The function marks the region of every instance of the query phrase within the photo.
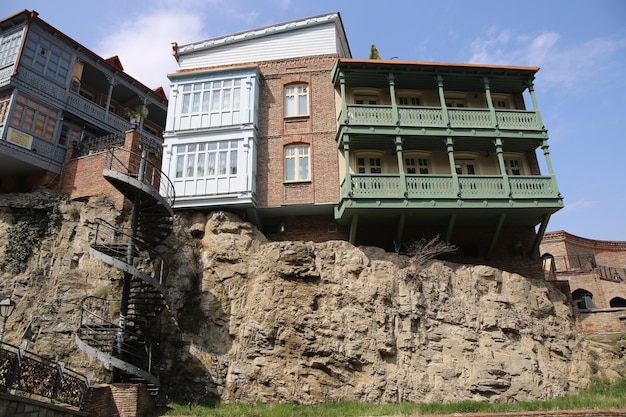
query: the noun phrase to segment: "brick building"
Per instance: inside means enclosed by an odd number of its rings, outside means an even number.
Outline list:
[[[551,215],[563,206],[550,159],[548,137],[536,103],[533,81],[538,68],[505,66],[352,59],[339,13],[332,13],[173,47],[180,69],[170,76],[172,91],[165,134],[164,170],[173,181],[177,192],[176,209],[229,210],[241,213],[274,240],[293,239],[319,241],[337,238],[393,250],[422,237],[440,236],[460,249],[450,260],[485,263],[533,276],[543,275],[538,261],[539,245]],[[536,152],[542,151],[549,173],[541,174]]]
[[[607,241],[595,240],[581,237],[562,231],[546,233],[541,244],[541,251],[548,280],[567,281],[571,290],[573,300],[577,303],[579,309],[598,309],[621,308],[626,307],[626,242],[620,241]]]
[[[164,170],[173,181],[176,191],[175,209],[225,209],[239,213],[254,223],[270,237],[276,239],[324,240],[345,237],[333,217],[333,209],[338,199],[338,157],[335,142],[336,128],[335,91],[330,81],[330,74],[338,58],[351,56],[339,14],[331,13],[183,45],[172,45],[180,69],[170,76],[172,90],[164,139]]]

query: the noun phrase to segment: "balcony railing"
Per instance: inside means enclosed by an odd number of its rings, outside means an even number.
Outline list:
[[[452,199],[461,198],[469,199],[548,198],[554,198],[559,197],[551,177],[536,176],[514,177],[508,177],[508,184],[505,183],[505,178],[500,176],[462,176],[454,177],[450,175],[406,175],[404,185],[399,175],[370,174],[354,174],[350,176],[350,181],[342,181],[342,197],[347,198],[384,198],[388,199],[419,198],[448,198]]]
[[[402,126],[418,127],[465,128],[480,128],[541,131],[543,127],[536,112],[521,110],[495,110],[495,121],[489,109],[447,108],[445,112],[441,107],[397,107],[397,119]],[[394,111],[392,106],[374,105],[347,105],[347,118],[343,111],[339,118],[341,124],[376,126],[395,126]],[[447,119],[449,124],[445,124]]]
[[[26,68],[20,68],[18,79],[24,83],[27,87],[52,96],[61,101],[66,102],[68,109],[97,125],[104,123],[109,126],[111,131],[122,132],[129,130],[132,127],[130,121],[115,114],[106,112],[105,108],[87,99],[52,82],[38,74]],[[145,131],[142,132],[143,141],[156,144],[162,144],[162,139]]]

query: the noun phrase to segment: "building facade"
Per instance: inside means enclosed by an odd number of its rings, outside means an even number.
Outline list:
[[[562,231],[546,232],[541,244],[541,251],[548,280],[568,282],[572,298],[580,309],[599,309],[626,308],[626,242],[620,241],[607,241],[595,240],[581,237]]]
[[[164,169],[177,186],[176,208],[229,209],[242,212],[272,239],[324,240],[338,239],[397,251],[419,238],[438,236],[459,248],[452,260],[493,259],[501,267],[522,263],[519,259],[538,258],[540,241],[551,215],[563,206],[550,158],[547,133],[536,102],[533,81],[538,68],[486,65],[352,59],[338,12],[179,46],[173,45],[180,69],[170,76],[172,91],[166,128]],[[232,93],[214,92],[215,82],[232,84]],[[534,262],[530,276],[542,274]],[[547,172],[542,175],[538,153]]]
[[[138,110],[141,115],[139,129],[143,142],[155,149],[161,146],[167,108],[167,99],[162,89],[152,90],[125,73],[118,57],[102,58],[40,19],[36,12],[25,10],[0,21],[0,191],[27,191],[34,185],[47,185],[53,188],[63,187],[61,174],[68,151],[75,150],[74,156],[97,151],[106,145],[118,145],[124,142],[124,132],[131,128],[130,113]]]
[[[268,234],[280,239],[303,238],[302,216],[307,216],[309,224],[324,225],[323,237],[317,227],[309,227],[314,240],[324,239],[327,233],[337,233],[337,225],[333,218],[333,208],[338,199],[338,166],[335,142],[336,118],[334,107],[334,89],[329,80],[332,68],[338,58],[351,56],[339,14],[333,13],[252,30],[184,45],[172,45],[180,69],[170,76],[171,92],[164,142],[164,170],[172,180],[176,189],[175,209],[225,209],[241,213]]]
[[[340,199],[335,211],[337,221],[350,227],[351,243],[379,244],[381,236],[396,245],[425,236],[437,235],[459,247],[458,256],[465,258],[506,258],[517,255],[536,257],[541,239],[551,215],[563,206],[549,155],[548,137],[535,98],[533,80],[538,68],[464,64],[455,64],[385,60],[339,59],[332,75],[332,81],[336,88],[338,123],[337,143],[340,154],[341,184]],[[542,150],[548,173],[541,174],[536,152]],[[527,109],[524,93],[530,98],[532,108]]]

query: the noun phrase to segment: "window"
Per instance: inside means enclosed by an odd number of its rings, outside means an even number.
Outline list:
[[[81,128],[79,127],[64,123],[61,128],[61,131],[59,139],[59,144],[66,147],[72,145],[80,143],[81,133]]]
[[[505,161],[505,167],[507,175],[511,175],[516,176],[522,175],[522,166],[520,160],[516,158],[515,159],[509,158],[505,158],[504,163]]]
[[[362,105],[377,105],[378,103],[378,96],[376,95],[369,95],[361,94],[359,95],[355,95],[355,104]]]
[[[80,89],[78,94],[86,99],[90,101],[95,102],[95,96],[91,93],[83,89]]]
[[[402,95],[398,96],[398,102],[397,104],[401,106],[420,106],[421,100],[420,102],[420,97],[413,95]]]
[[[188,84],[182,85],[182,97],[181,114],[197,114],[216,113],[237,110],[240,108],[241,87],[241,79],[230,79],[216,81]]]
[[[463,98],[450,98],[446,97],[445,102],[447,107],[454,107],[461,108],[465,107],[465,102]]]
[[[66,80],[71,72],[72,54],[62,49],[51,40],[35,31],[30,31],[24,47],[22,58],[22,62],[30,67],[35,71],[43,75],[47,78],[61,84],[65,85]]]
[[[237,165],[238,157],[237,145],[238,141],[233,140],[231,141],[221,141],[182,145],[176,145],[174,150],[175,154],[175,178],[208,178],[217,177],[236,176],[238,169]]]
[[[285,117],[298,116],[306,116],[309,114],[308,109],[308,86],[305,84],[297,84],[293,85],[285,86]]]
[[[421,157],[420,158],[416,157],[405,157],[405,172],[408,174],[429,174],[430,171],[429,166],[429,159]]]
[[[308,144],[298,144],[296,145],[291,145],[284,148],[285,164],[285,181],[306,181],[310,180],[310,148]]]
[[[365,173],[382,174],[382,161],[380,157],[374,156],[366,156],[362,157],[357,157],[357,173]]]
[[[509,96],[501,94],[494,94],[492,97],[494,108],[499,109],[507,109],[511,108],[510,104],[509,103]]]
[[[6,35],[0,39],[0,68],[3,68],[12,64],[16,61],[17,56],[21,42],[23,32],[24,31],[20,30],[14,33]]]
[[[458,175],[476,175],[475,165],[475,161],[472,159],[455,159],[455,170]]]
[[[23,131],[48,140],[52,142],[56,123],[58,112],[50,107],[39,103],[26,97],[20,96],[15,103],[11,118],[11,124]]]

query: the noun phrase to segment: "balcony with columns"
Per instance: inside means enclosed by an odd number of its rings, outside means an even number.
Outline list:
[[[351,242],[355,242],[357,225],[391,223],[397,227],[397,240],[401,240],[403,228],[413,226],[439,227],[447,239],[456,228],[482,225],[498,231],[505,227],[538,227],[544,231],[551,214],[563,207],[551,162],[547,134],[536,101],[533,80],[538,68],[375,60],[339,59],[333,71],[332,80],[339,96],[337,145],[342,162],[341,199],[335,209],[335,220],[351,227]],[[548,174],[541,174],[536,152],[542,152]],[[526,109],[524,96],[529,97],[533,109]]]

